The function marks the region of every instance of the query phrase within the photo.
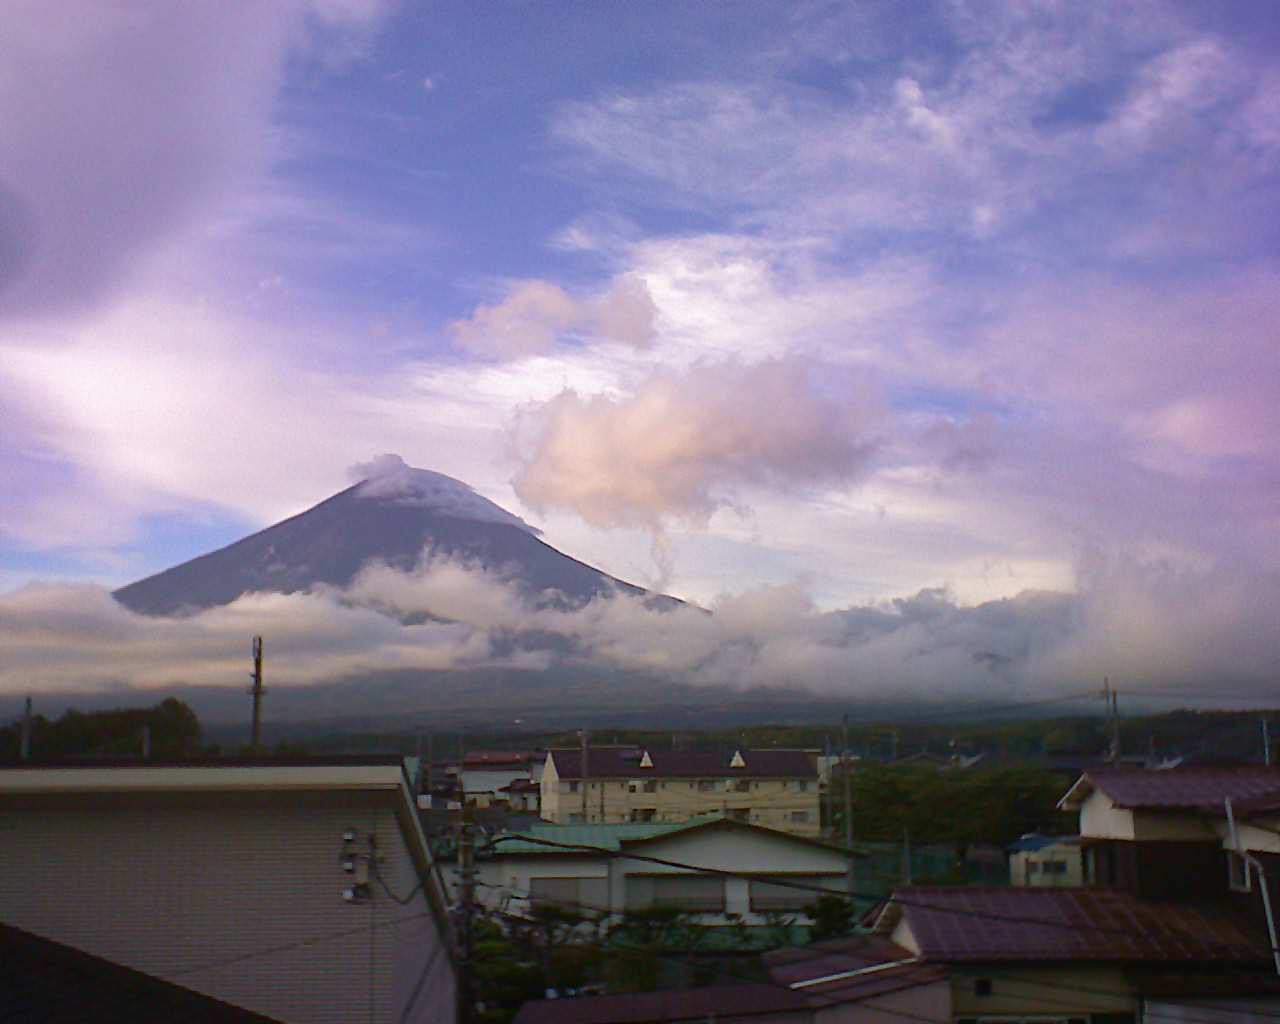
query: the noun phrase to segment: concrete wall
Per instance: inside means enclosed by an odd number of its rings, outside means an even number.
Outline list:
[[[6,923],[284,1021],[452,1021],[455,995],[452,966],[421,889],[406,906],[397,905],[373,882],[369,899],[352,905],[340,895],[353,881],[340,864],[343,830],[376,835],[383,877],[396,895],[406,897],[419,882],[389,792],[350,791],[294,794],[244,793],[0,796],[0,918]]]
[[[816,780],[782,779],[736,779],[748,788],[740,792],[730,781],[730,770],[715,779],[680,779],[646,778],[640,768],[634,779],[586,780],[586,821],[590,823],[616,823],[640,820],[674,822],[713,812],[746,813],[746,822],[809,837],[820,835],[820,797]],[[583,803],[581,790],[574,792],[574,780],[561,780],[551,767],[543,775],[541,813],[546,820],[564,824],[582,820]],[[647,792],[646,783],[654,788]]]

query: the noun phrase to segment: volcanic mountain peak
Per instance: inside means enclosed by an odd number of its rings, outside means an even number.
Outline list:
[[[579,606],[591,599],[622,593],[648,598],[647,592],[561,553],[538,538],[536,529],[452,477],[407,466],[398,456],[383,456],[360,468],[362,481],[305,511],[221,549],[183,563],[114,591],[115,598],[132,610],[148,615],[175,615],[225,605],[250,592],[296,593],[323,587],[347,588],[366,565],[381,565],[409,573],[424,559],[447,559],[499,574],[532,603]],[[663,608],[676,599],[651,596]]]
[[[514,526],[536,535],[541,532],[520,518],[480,495],[466,483],[438,472],[410,467],[400,456],[387,454],[359,467],[364,477],[355,490],[356,497],[389,501],[402,505],[427,509],[439,515],[479,522],[490,522]]]

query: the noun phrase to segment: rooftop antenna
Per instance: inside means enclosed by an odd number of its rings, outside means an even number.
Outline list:
[[[265,691],[263,685],[263,641],[261,636],[254,636],[252,643],[253,670],[251,677],[253,684],[249,691],[253,699],[251,738],[250,747],[251,752],[256,754],[261,752],[261,709],[262,697]]]

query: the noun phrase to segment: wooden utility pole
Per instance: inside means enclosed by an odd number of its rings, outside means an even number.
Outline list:
[[[262,697],[265,691],[263,685],[263,641],[261,636],[254,636],[252,644],[253,670],[251,674],[253,684],[249,691],[253,699],[251,737],[250,747],[251,753],[257,754],[261,752],[261,709]]]
[[[583,727],[580,731],[581,743],[581,816],[583,824],[587,824],[589,807],[588,798],[588,785],[589,771],[588,767],[589,745],[589,736],[587,728]]]
[[[1121,748],[1118,712],[1118,692],[1109,686],[1109,677],[1104,677],[1103,697],[1108,709],[1111,720],[1111,737],[1109,757],[1109,762],[1116,765],[1119,761]]]
[[[1271,760],[1269,725],[1268,717],[1264,715],[1261,721],[1262,740],[1264,765],[1270,766]]]
[[[472,806],[464,801],[460,816],[460,829],[458,839],[458,851],[460,875],[460,909],[458,933],[459,969],[457,983],[459,1018],[460,1024],[471,1024],[475,1015],[475,1001],[473,965],[473,923],[475,880],[476,873]]]
[[[844,805],[844,819],[845,845],[847,860],[847,888],[851,900],[855,890],[855,880],[853,839],[852,790],[848,759],[848,714],[845,713],[842,720],[842,746],[840,758]]]
[[[32,699],[29,695],[25,700],[24,712],[20,734],[20,760],[25,761],[30,760],[33,728],[32,709]]]

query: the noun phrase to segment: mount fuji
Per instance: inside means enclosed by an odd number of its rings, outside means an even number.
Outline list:
[[[224,605],[249,592],[297,593],[321,586],[346,587],[369,563],[381,563],[405,572],[412,570],[423,557],[455,559],[473,567],[498,572],[534,604],[575,607],[598,597],[621,593],[646,598],[662,606],[679,604],[677,599],[649,593],[564,554],[539,539],[537,530],[458,480],[436,472],[412,468],[393,455],[374,462],[375,474],[303,512],[229,545],[115,590],[114,598],[133,611],[152,616],[175,616]]]

